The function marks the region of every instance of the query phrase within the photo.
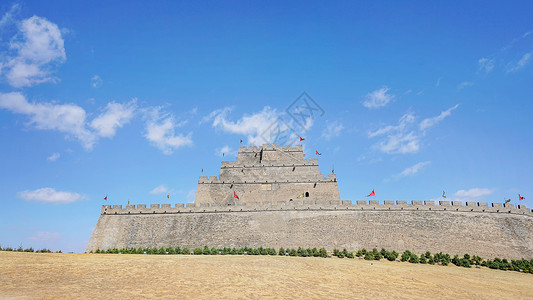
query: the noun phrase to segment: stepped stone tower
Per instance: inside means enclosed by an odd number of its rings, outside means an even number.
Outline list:
[[[222,160],[219,178],[212,176],[203,176],[199,178],[195,202],[199,205],[219,206],[224,205],[231,206],[243,204],[260,204],[264,202],[272,203],[281,202],[289,202],[299,200],[319,200],[336,201],[340,204],[340,199],[336,175],[330,174],[326,177],[320,173],[318,166],[318,158],[306,159],[301,145],[283,147],[274,144],[265,146],[239,147],[238,160],[230,162]]]

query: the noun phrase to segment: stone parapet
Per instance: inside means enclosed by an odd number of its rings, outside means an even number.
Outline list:
[[[326,200],[296,199],[291,201],[272,201],[237,203],[234,205],[218,205],[210,203],[199,203],[201,204],[189,203],[186,204],[180,203],[174,205],[168,204],[150,204],[149,209],[146,204],[128,205],[125,208],[121,205],[102,205],[101,215],[147,214],[193,213],[229,211],[258,211],[285,210],[289,209],[296,210],[336,210],[340,209],[347,210],[406,211],[438,211],[461,212],[494,213],[508,213],[529,216],[533,216],[533,211],[524,205],[519,205],[496,203],[474,202],[469,202],[464,205],[460,202],[454,201],[452,205],[446,201],[439,201],[439,206],[432,201],[420,201],[416,200],[409,203],[403,200],[393,201],[387,200],[382,204],[377,200],[358,200],[354,202],[350,200],[339,201],[335,200]]]

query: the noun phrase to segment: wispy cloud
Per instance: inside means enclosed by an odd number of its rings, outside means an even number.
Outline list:
[[[38,232],[33,235],[27,238],[30,240],[34,242],[41,243],[54,243],[60,240],[61,238],[61,234],[57,232]]]
[[[6,56],[2,67],[6,69],[5,75],[9,84],[16,88],[26,87],[45,82],[52,82],[58,80],[51,76],[51,66],[63,63],[66,59],[66,55],[64,47],[64,41],[60,30],[57,25],[44,18],[34,16],[24,20],[20,24],[19,33],[12,38],[10,44],[10,48],[16,55]],[[1,21],[6,22],[12,15],[4,15]]]
[[[84,199],[84,198],[81,194],[61,191],[57,191],[53,188],[45,187],[47,188],[42,188],[32,191],[28,191],[28,190],[18,193],[17,196],[22,199],[29,201],[35,201],[39,202],[60,204],[65,203],[69,203]]]
[[[372,138],[373,137],[379,136],[385,134],[396,131],[403,131],[406,127],[414,122],[416,118],[412,112],[408,112],[401,117],[398,123],[398,125],[392,126],[394,125],[389,125],[378,129],[374,131],[368,132],[368,137]]]
[[[475,84],[472,82],[468,81],[464,81],[460,83],[457,87],[459,89],[463,89],[467,87],[473,86]]]
[[[113,137],[116,133],[117,128],[121,128],[122,127],[129,122],[134,115],[136,108],[136,98],[127,103],[121,103],[111,102],[106,105],[104,112],[97,117],[93,119],[89,126],[94,129],[97,135],[103,137]]]
[[[96,117],[88,125],[87,115],[86,111],[81,107],[75,104],[65,104],[28,102],[25,96],[18,92],[14,92],[4,94],[0,93],[0,109],[5,109],[12,112],[25,115],[29,117],[28,125],[40,130],[55,130],[66,133],[80,141],[85,149],[91,150],[98,139],[102,137],[110,138],[114,136],[117,129],[129,122],[133,115],[136,108],[136,101],[134,100],[123,104],[112,102],[107,104],[102,113]]]
[[[4,14],[0,20],[0,28],[1,28],[9,24],[14,22],[15,18],[15,16],[20,10],[20,6],[17,2],[16,4],[13,4],[9,10]]]
[[[58,159],[60,158],[60,153],[56,152],[51,155],[52,156],[47,157],[47,160],[53,162],[54,162]]]
[[[436,85],[434,86],[439,87],[440,85],[440,84],[442,77],[438,78],[438,80],[436,81]]]
[[[373,131],[369,131],[367,134],[369,138],[373,138],[381,136],[385,136],[385,138],[373,146],[373,148],[388,154],[404,154],[419,152],[421,140],[425,135],[425,130],[437,124],[450,115],[452,111],[456,109],[459,106],[457,105],[443,112],[438,116],[431,118],[426,118],[416,126],[416,116],[411,112],[404,114],[399,120],[397,125],[390,125],[384,126]]]
[[[233,157],[237,156],[237,151],[232,149],[232,148],[227,145],[224,146],[216,149],[215,150],[215,155],[219,157],[224,157],[233,156]]]
[[[412,176],[416,174],[430,164],[432,163],[430,161],[426,161],[424,162],[420,162],[412,166],[407,168],[400,173],[395,176],[397,179],[408,176]]]
[[[327,126],[326,127],[323,131],[321,136],[327,140],[331,140],[334,136],[335,137],[339,136],[344,127],[339,121],[335,121],[331,123],[327,122]]]
[[[528,64],[531,57],[531,53],[527,53],[522,56],[522,57],[518,62],[509,64],[507,68],[507,72],[515,72],[523,68]]]
[[[494,189],[482,188],[471,188],[473,189],[465,190],[458,190],[455,194],[454,192],[453,199],[450,200],[459,201],[477,201],[479,198],[493,194],[495,190]]]
[[[482,58],[478,60],[479,67],[479,71],[481,71],[487,73],[491,72],[494,68],[494,59],[492,58]]]
[[[145,130],[145,136],[153,145],[161,150],[164,154],[169,155],[179,148],[193,145],[192,136],[192,132],[186,135],[182,134],[176,134],[176,129],[185,123],[177,123],[173,115],[168,113],[162,112],[162,107],[158,107],[146,110],[146,116],[147,120]]]
[[[390,89],[385,86],[380,89],[371,92],[366,95],[366,100],[361,104],[365,107],[369,109],[377,109],[385,106],[394,99],[395,96],[391,94],[387,94],[387,93]]]
[[[159,185],[150,192],[150,194],[167,194],[169,191],[166,186],[162,185]]]
[[[103,84],[103,80],[98,75],[94,75],[91,79],[91,86],[94,88],[100,88]]]
[[[429,128],[434,126],[443,120],[447,117],[450,116],[452,111],[456,109],[459,105],[460,104],[456,104],[456,105],[446,110],[441,112],[442,113],[437,116],[432,118],[427,118],[422,121],[419,126],[420,130],[424,131]]]

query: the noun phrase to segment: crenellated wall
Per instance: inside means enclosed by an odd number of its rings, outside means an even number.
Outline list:
[[[404,200],[393,201],[385,200],[383,204],[376,200],[358,200],[354,203],[348,200],[338,201],[331,201],[307,199],[298,199],[291,201],[271,201],[240,203],[233,205],[224,205],[209,203],[190,203],[184,204],[182,203],[173,205],[169,204],[151,204],[148,206],[144,204],[121,206],[123,205],[102,205],[101,215],[132,214],[161,214],[184,213],[223,212],[262,211],[289,210],[335,210],[362,211],[435,211],[460,212],[493,213],[525,215],[533,217],[533,210],[528,208],[524,205],[518,205],[497,203],[475,202],[466,202],[464,206],[461,201],[438,201],[438,205],[433,201],[420,201],[414,200],[409,203]]]
[[[486,258],[505,257],[512,259],[533,258],[533,212],[525,207],[499,203],[469,202],[465,204],[443,201],[437,204],[432,201],[386,201],[382,205],[376,201],[342,201],[296,200],[291,202],[283,201],[227,206],[203,204],[150,205],[102,206],[102,213],[87,247],[86,252],[102,249],[130,247],[158,247],[179,246],[192,248],[207,245],[211,247],[305,247],[344,248],[350,250],[380,248],[402,251],[407,249],[417,252],[427,251],[436,252],[442,251],[452,254],[475,254]]]
[[[439,201],[380,201],[373,200],[341,201],[335,174],[324,175],[320,173],[317,158],[306,159],[301,145],[291,146],[264,145],[260,147],[239,147],[238,161],[222,162],[219,176],[199,177],[195,202],[186,204],[114,205],[102,205],[101,215],[85,251],[94,251],[98,249],[179,246],[192,248],[205,246],[216,247],[323,247],[329,250],[336,248],[345,248],[349,250],[380,248],[401,251],[408,249],[417,252],[427,251],[459,254],[470,253],[488,258],[499,257],[533,259],[533,212],[523,205],[477,202]]]
[[[340,201],[336,175],[332,174],[325,176],[320,173],[317,158],[305,159],[301,145],[291,146],[264,145],[260,147],[239,147],[238,161],[221,161],[220,176],[200,176],[196,194],[195,203],[199,204],[222,205],[236,205],[253,202],[258,203],[270,201],[289,201],[304,198],[308,200],[314,200],[327,199]]]

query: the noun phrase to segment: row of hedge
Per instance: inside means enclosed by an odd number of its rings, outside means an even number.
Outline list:
[[[0,245],[0,251],[4,251],[23,252],[42,253],[54,253],[49,249],[44,248],[40,249],[35,249],[32,247],[28,248],[24,248],[21,246],[17,247],[19,248],[14,248],[8,247],[2,248]],[[56,251],[56,253],[62,253],[60,249],[59,251]]]
[[[487,267],[493,269],[508,270],[533,273],[533,259],[529,260],[510,260],[497,258],[485,260],[478,256],[474,255],[464,254],[462,258],[456,255],[452,258],[449,254],[440,252],[432,255],[429,251],[422,254],[418,255],[408,250],[404,251],[401,255],[395,251],[390,252],[382,248],[380,252],[375,248],[369,251],[363,248],[354,253],[344,249],[341,251],[337,249],[333,249],[333,256],[341,258],[353,258],[358,257],[367,260],[380,260],[384,258],[390,261],[398,261],[425,264],[437,264],[446,266],[451,263],[455,265],[469,268],[473,265]],[[130,248],[98,250],[93,253],[128,254],[145,254],[164,255],[168,254],[201,255],[272,255],[310,257],[328,257],[328,253],[326,249],[308,248],[280,248],[277,252],[275,248],[251,248],[247,247],[239,248],[210,248],[206,246],[202,247],[192,249],[176,247],[156,248]],[[45,248],[38,250],[31,248],[23,248],[21,244],[18,248],[5,247],[5,248],[0,247],[0,251],[28,252],[43,253],[52,253],[52,251]],[[60,250],[55,253],[62,253]]]
[[[254,248],[245,247],[241,248],[211,248],[207,247],[190,249],[186,247],[182,248],[178,247],[156,248],[157,247],[149,248],[128,248],[116,249],[118,248],[103,250],[98,249],[93,253],[128,254],[143,254],[164,255],[168,254],[201,255],[269,255],[273,256],[278,255],[308,257],[327,257],[328,253],[326,249],[322,248],[318,250],[317,248],[310,249],[312,248],[305,249],[300,247],[297,249],[281,248],[277,252],[275,248],[262,248],[264,247]]]
[[[449,254],[440,252],[433,255],[428,251],[419,256],[416,254],[408,250],[404,251],[398,260],[399,253],[395,251],[390,252],[382,248],[380,252],[375,248],[368,252],[365,248],[357,251],[355,256],[367,260],[378,260],[385,258],[390,261],[399,260],[397,261],[425,264],[437,264],[446,266],[452,263],[457,266],[471,268],[472,265],[488,267],[492,269],[509,270],[533,273],[533,259],[529,260],[522,259],[520,260],[511,260],[511,262],[505,259],[496,258],[492,260],[488,259],[484,260],[479,256],[466,254],[462,257],[456,255],[452,258]],[[340,251],[334,248],[333,255],[341,258],[345,257],[354,258],[354,253],[346,250]]]

